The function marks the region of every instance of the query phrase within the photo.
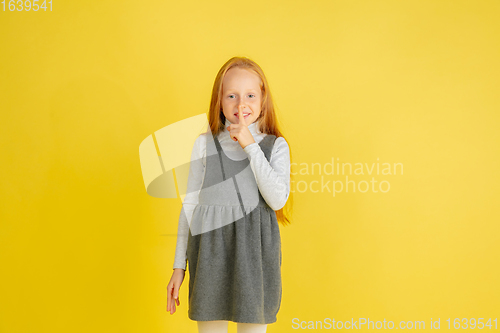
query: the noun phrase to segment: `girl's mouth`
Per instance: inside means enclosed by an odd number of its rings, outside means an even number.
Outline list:
[[[244,118],[246,119],[250,114],[251,113],[243,113]],[[239,118],[239,114],[237,113],[234,114],[234,115]]]

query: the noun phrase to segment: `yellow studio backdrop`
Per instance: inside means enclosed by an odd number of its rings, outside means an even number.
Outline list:
[[[328,329],[328,323],[357,324],[359,332],[369,330],[367,325],[360,327],[361,318],[375,322],[369,329],[389,330],[388,323],[412,325],[423,321],[426,329],[469,330],[490,320],[491,330],[497,331],[500,314],[499,170],[500,6],[499,1],[261,1],[245,2],[223,1],[126,1],[46,2],[46,9],[26,10],[34,2],[6,1],[0,4],[1,215],[0,219],[0,332],[196,332],[196,323],[188,319],[188,273],[180,290],[180,306],[172,316],[166,310],[166,287],[171,277],[181,198],[156,198],[146,192],[139,155],[139,144],[161,128],[207,112],[213,83],[219,68],[232,56],[246,56],[256,61],[267,75],[283,131],[292,150],[293,210],[291,226],[281,227],[283,295],[277,322],[268,326],[268,332],[293,332],[305,329]]]

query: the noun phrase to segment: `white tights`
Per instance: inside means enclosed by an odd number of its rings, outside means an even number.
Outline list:
[[[228,333],[228,321],[220,320],[214,321],[197,321],[198,329],[199,333]],[[267,328],[267,324],[238,323],[237,324],[237,333],[265,333]]]

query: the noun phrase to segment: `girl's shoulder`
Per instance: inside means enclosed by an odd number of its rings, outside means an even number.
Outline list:
[[[275,141],[275,145],[283,146],[287,146],[288,148],[288,144],[285,138],[281,136],[277,137],[276,137]]]
[[[290,164],[290,150],[287,141],[283,138],[285,137],[277,137],[274,142],[274,143],[271,154],[270,163],[273,164],[277,163],[282,164]]]
[[[285,138],[280,136],[281,137],[277,137],[274,143],[273,151],[278,151],[289,150],[289,146]]]
[[[206,133],[202,133],[198,135],[198,136],[195,140],[192,149],[192,158],[196,158],[201,157],[203,156],[206,149],[206,144],[207,138]]]

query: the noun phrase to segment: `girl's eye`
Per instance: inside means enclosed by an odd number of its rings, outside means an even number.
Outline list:
[[[251,95],[247,95],[253,98],[255,97],[255,94],[249,94]],[[233,95],[228,95],[228,98],[232,98],[235,96]]]

